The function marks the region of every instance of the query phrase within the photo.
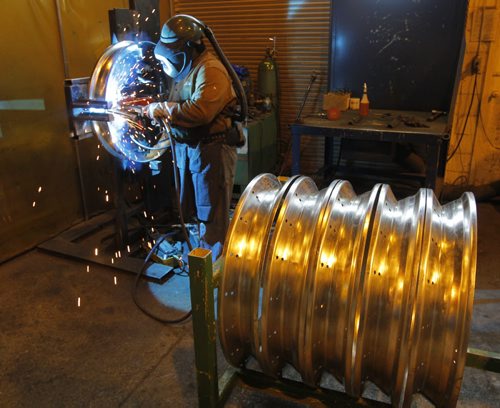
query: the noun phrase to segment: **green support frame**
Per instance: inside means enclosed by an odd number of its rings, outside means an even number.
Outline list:
[[[223,406],[236,382],[240,381],[254,388],[277,390],[292,396],[303,397],[313,397],[329,406],[348,407],[374,407],[379,408],[392,406],[385,403],[364,398],[355,399],[344,393],[323,388],[313,389],[300,382],[282,378],[278,380],[269,377],[259,372],[242,368],[228,368],[219,379],[217,367],[217,355],[214,298],[214,289],[218,284],[222,263],[219,259],[214,266],[212,262],[212,252],[206,249],[196,248],[188,256],[190,276],[190,287],[192,310],[193,332],[195,351],[195,361],[199,407],[208,408],[214,408]],[[476,349],[468,349],[467,358],[467,366],[475,367],[490,371],[500,372],[500,354]]]
[[[466,366],[478,368],[496,373],[500,373],[500,353],[483,350],[472,348],[468,348],[467,353]]]
[[[188,256],[190,276],[190,288],[192,311],[193,332],[195,351],[195,360],[199,407],[216,407],[219,403],[218,374],[217,369],[216,336],[214,304],[214,296],[212,254],[210,250],[199,248],[195,248]]]

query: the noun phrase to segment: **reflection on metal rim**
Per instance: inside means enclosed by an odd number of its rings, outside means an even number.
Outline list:
[[[364,382],[371,381],[390,396],[394,406],[409,406],[414,393],[422,393],[438,406],[454,406],[458,397],[465,361],[474,290],[476,259],[476,209],[473,194],[465,193],[459,200],[440,206],[431,190],[422,189],[414,196],[397,201],[387,185],[378,184],[370,191],[357,197],[348,181],[336,180],[325,190],[319,191],[308,177],[294,177],[282,186],[274,175],[264,174],[255,178],[242,195],[231,224],[224,250],[224,272],[219,290],[219,334],[224,354],[232,365],[242,365],[251,354],[267,374],[279,376],[286,363],[294,366],[308,385],[317,386],[324,372],[331,373],[345,385],[346,392],[356,397],[361,395]]]
[[[93,128],[104,148],[115,157],[133,162],[148,162],[156,159],[162,155],[169,147],[167,135],[160,125],[143,116],[135,115],[133,110],[127,110],[126,106],[134,106],[134,101],[141,101],[145,103],[157,100],[167,89],[167,80],[159,62],[154,57],[153,52],[155,44],[150,42],[143,42],[121,41],[107,48],[97,63],[90,81],[89,93],[90,99],[107,101],[111,107],[108,112],[114,119],[109,122],[93,121]]]

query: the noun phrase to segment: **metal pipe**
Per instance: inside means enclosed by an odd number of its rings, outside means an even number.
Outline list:
[[[79,149],[79,140],[75,138],[74,145],[76,158],[78,171],[78,176],[79,180],[81,197],[84,220],[87,221],[89,220],[89,215],[87,202],[86,195],[86,190],[82,172],[81,159]]]
[[[60,41],[61,50],[63,61],[64,74],[65,78],[69,78],[69,62],[67,56],[67,52],[65,43],[65,39],[63,25],[61,12],[59,2],[59,0],[55,0],[56,13],[57,15],[58,29]]]

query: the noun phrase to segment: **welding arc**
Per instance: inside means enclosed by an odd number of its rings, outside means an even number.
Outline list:
[[[331,374],[345,385],[345,392],[357,398],[363,394],[363,383],[370,381],[390,396],[393,406],[410,407],[414,393],[421,393],[438,406],[455,406],[458,397],[465,361],[473,301],[476,261],[477,213],[473,195],[467,192],[459,199],[441,206],[430,189],[420,189],[416,195],[397,201],[387,185],[378,184],[370,191],[357,196],[348,181],[336,180],[320,192],[312,180],[303,176],[292,178],[283,187],[274,175],[264,174],[254,179],[244,191],[235,211],[226,240],[223,273],[218,293],[218,318],[220,343],[227,360],[235,366],[242,366],[252,355],[266,374],[279,378],[285,366],[292,365],[308,385],[318,387],[325,373]]]
[[[123,117],[130,126],[141,131],[145,131],[146,128],[137,122],[137,114],[133,113],[125,112],[122,110],[112,109],[108,109],[107,112],[116,115]],[[130,140],[138,146],[146,150],[151,150],[163,151],[171,145],[167,138],[162,144],[158,144],[154,146],[149,146],[142,143],[133,136],[133,134],[130,134]],[[155,138],[163,133],[163,130],[155,135]]]

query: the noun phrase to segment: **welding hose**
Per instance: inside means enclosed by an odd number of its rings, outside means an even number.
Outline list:
[[[158,248],[163,241],[165,240],[166,236],[161,236],[158,240],[154,245],[146,257],[144,261],[143,265],[138,273],[137,273],[132,292],[132,297],[135,304],[144,314],[153,319],[161,323],[168,324],[176,324],[181,323],[188,319],[192,315],[192,310],[190,310],[186,313],[175,319],[166,319],[157,315],[150,311],[140,304],[137,296],[137,292],[139,281],[147,267],[150,259],[153,254]]]
[[[233,86],[237,95],[238,101],[239,99],[241,109],[238,120],[242,122],[246,122],[248,115],[248,105],[245,92],[240,80],[229,61],[222,50],[211,28],[200,20],[190,15],[180,14],[176,16],[190,19],[201,28],[203,32],[213,47],[217,55],[229,74],[232,80]]]
[[[165,240],[166,236],[162,236],[154,245],[146,257],[143,264],[142,268],[136,276],[132,292],[133,301],[142,312],[151,318],[161,323],[168,324],[176,324],[181,323],[188,319],[192,315],[192,310],[190,310],[185,314],[176,319],[166,319],[151,312],[141,305],[137,297],[137,291],[139,282],[147,267],[149,261],[153,253],[157,250],[161,243]],[[160,121],[169,139],[171,148],[174,178],[176,204],[178,209],[181,228],[182,231],[190,252],[193,248],[185,225],[180,198],[180,188],[179,173],[175,151],[175,141],[172,135],[170,126],[166,118],[161,118]]]
[[[169,139],[171,148],[174,178],[175,193],[176,203],[178,210],[181,228],[182,231],[187,244],[190,251],[192,251],[193,247],[190,240],[188,231],[187,230],[185,224],[180,197],[180,189],[179,170],[177,166],[177,160],[175,150],[175,141],[173,137],[170,125],[166,118],[161,118],[160,121],[166,132]]]

